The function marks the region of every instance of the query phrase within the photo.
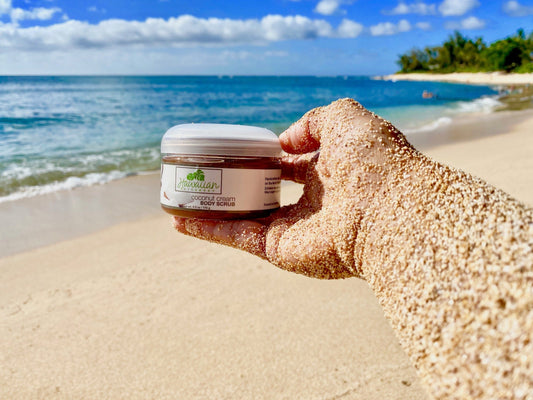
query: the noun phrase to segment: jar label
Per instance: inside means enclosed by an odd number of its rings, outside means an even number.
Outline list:
[[[161,187],[160,200],[163,205],[175,208],[197,210],[232,211],[249,211],[274,209],[280,207],[280,183],[281,169],[250,169],[226,168],[196,167],[163,163],[161,168]]]

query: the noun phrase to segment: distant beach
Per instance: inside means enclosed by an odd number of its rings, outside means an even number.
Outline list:
[[[479,73],[449,73],[445,74],[431,73],[401,73],[372,77],[376,80],[382,80],[394,82],[408,81],[413,82],[440,82],[459,83],[473,85],[489,85],[497,89],[499,94],[497,98],[500,104],[492,107],[490,111],[513,110],[519,110],[533,107],[533,73],[477,72]],[[428,91],[428,97],[439,94]]]
[[[443,82],[488,85],[518,85],[533,84],[533,73],[514,73],[492,72],[479,72],[475,73],[452,73],[444,74],[422,73],[393,74],[375,77],[375,79],[393,81],[408,81]]]

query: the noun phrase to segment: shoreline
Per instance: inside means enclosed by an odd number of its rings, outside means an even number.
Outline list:
[[[515,74],[511,73],[493,72],[463,73],[433,74],[434,73],[399,73],[372,77],[376,80],[402,81],[434,81],[454,83],[474,84],[485,85],[524,85],[533,84],[533,73]]]
[[[406,137],[415,147],[423,152],[451,144],[468,142],[500,135],[505,135],[511,127],[533,118],[533,108],[529,108],[520,110],[511,110],[503,108],[499,111],[487,113],[480,112],[476,113],[455,116],[449,123],[437,127],[430,130],[405,133]]]
[[[0,224],[11,229],[4,231],[0,245],[0,259],[14,255],[98,232],[116,225],[133,222],[146,218],[155,218],[168,215],[161,209],[159,201],[159,171],[130,176],[103,184],[76,188],[0,203]],[[287,193],[282,193],[282,199],[299,190],[299,185],[294,184],[295,188],[291,188],[292,183],[283,181],[282,186]]]
[[[64,190],[6,202],[0,203],[0,223],[9,229],[4,232],[0,248],[0,259],[5,256],[31,250],[95,232],[116,224],[133,221],[142,218],[159,214],[158,202],[159,174],[153,174],[140,174],[98,185],[84,186],[69,190]]]

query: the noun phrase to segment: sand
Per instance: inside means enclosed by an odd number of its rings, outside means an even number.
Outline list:
[[[533,117],[524,120],[524,116],[532,115],[532,110],[519,113],[505,113],[515,118],[515,125],[510,127],[510,132],[505,134],[489,136],[485,138],[466,142],[452,143],[429,149],[424,152],[436,160],[461,169],[483,179],[494,186],[504,190],[515,198],[529,205],[533,205]],[[444,129],[448,131],[455,129],[451,126]]]
[[[0,298],[0,398],[157,399],[193,398],[298,399],[427,399],[426,393],[366,283],[360,280],[319,281],[282,271],[255,257],[227,248],[182,236],[172,231],[167,217],[147,193],[158,188],[157,175],[132,178],[103,186],[45,196],[15,203],[0,204],[2,230]],[[433,144],[424,135],[410,137],[431,157],[479,176],[528,204],[533,204],[533,112],[527,111],[516,114],[494,113],[490,118],[509,118],[503,123],[488,123],[486,135],[474,135],[467,141]],[[283,189],[283,203],[292,202],[299,196],[300,186],[287,184]],[[468,132],[483,119],[447,127],[456,134],[459,129]],[[144,187],[137,202],[124,194]],[[98,207],[87,208],[97,200]]]
[[[397,81],[401,80],[414,81],[437,81],[474,84],[493,85],[512,85],[533,84],[533,73],[518,74],[497,72],[487,73],[479,72],[481,73],[460,73],[438,74],[420,73],[398,74],[394,74],[377,77],[375,79],[379,79]]]
[[[306,278],[277,269],[257,258],[237,251],[178,235],[171,229],[168,217],[158,210],[156,215],[115,225],[101,231],[0,259],[2,278],[0,284],[1,340],[0,398],[18,399],[37,398],[94,399],[111,398],[257,399],[390,398],[425,399],[423,390],[367,285],[359,280],[325,282]],[[292,185],[284,191],[292,198],[298,197],[299,187]]]

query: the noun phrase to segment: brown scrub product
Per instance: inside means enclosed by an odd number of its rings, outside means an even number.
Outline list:
[[[280,207],[281,149],[278,138],[274,133],[266,129],[252,126],[221,124],[184,124],[171,127],[163,137],[161,147],[162,158],[160,203],[164,211],[182,217],[221,219],[252,218],[265,216]]]

